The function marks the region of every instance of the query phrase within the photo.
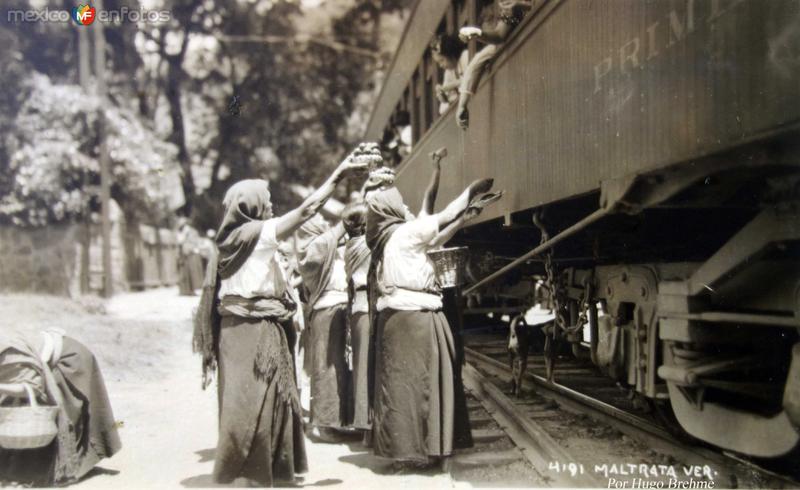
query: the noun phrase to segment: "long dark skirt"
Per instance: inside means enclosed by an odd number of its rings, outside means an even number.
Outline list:
[[[373,426],[375,451],[377,455],[403,461],[428,462],[429,457],[449,456],[454,448],[455,378],[454,364],[455,350],[453,338],[443,312],[417,311],[399,311],[388,309],[379,313],[376,346],[375,400]]]
[[[69,483],[84,476],[102,459],[110,457],[120,450],[121,444],[102,375],[95,357],[84,345],[69,337],[64,337],[61,357],[52,369],[54,377],[62,396],[65,408],[76,437],[75,457],[76,471],[69,481],[54,481],[54,471],[57,455],[57,439],[45,448],[26,450],[7,450],[0,448],[0,480],[23,482],[41,486]]]
[[[370,337],[369,315],[365,313],[355,313],[350,316],[351,337],[353,356],[352,376],[353,398],[353,404],[352,427],[359,429],[371,429],[370,405],[368,381]]]
[[[455,347],[454,372],[455,394],[454,447],[459,448],[473,447],[473,443],[465,392],[463,384],[462,370],[465,359],[462,333],[463,329],[462,300],[459,288],[445,288],[443,292],[443,311],[447,319],[454,342]]]
[[[262,331],[266,328],[270,335],[268,342],[274,345],[285,345],[283,328],[270,321],[229,316],[222,319],[219,350],[219,388],[220,401],[219,434],[214,471],[214,481],[222,483],[227,483],[239,478],[243,483],[270,486],[275,482],[294,482],[295,473],[307,472],[307,464],[301,415],[285,397],[275,376],[265,380],[256,378],[254,364]]]
[[[314,426],[337,428],[345,427],[348,423],[349,377],[349,372],[345,356],[346,336],[346,304],[312,311],[310,325],[309,349],[306,354],[311,356],[311,422]]]

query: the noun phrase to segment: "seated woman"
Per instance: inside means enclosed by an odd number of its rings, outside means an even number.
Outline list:
[[[208,385],[211,373],[218,368],[219,416],[219,432],[213,476],[215,482],[242,485],[270,486],[277,482],[294,482],[296,473],[304,472],[307,468],[301,408],[294,376],[294,365],[283,325],[295,315],[296,307],[276,258],[276,251],[299,227],[317,213],[331,195],[339,182],[349,174],[368,169],[348,156],[324,184],[295,209],[278,218],[273,215],[268,181],[254,179],[239,181],[228,190],[223,201],[224,215],[217,236],[219,260],[210,266],[195,321],[194,347],[203,355],[204,384]]]
[[[461,28],[459,35],[462,41],[467,42],[475,39],[488,44],[474,56],[465,70],[460,84],[458,106],[456,112],[456,119],[461,129],[466,129],[469,123],[468,102],[477,89],[484,71],[514,28],[521,23],[525,15],[532,7],[532,0],[495,0],[492,4],[485,8],[482,14],[481,28],[472,27],[470,26]]]
[[[378,294],[370,291],[370,309],[376,328],[373,432],[375,453],[402,463],[425,466],[439,462],[451,454],[459,438],[455,426],[456,402],[462,395],[456,394],[455,344],[446,318],[442,312],[442,299],[435,282],[434,266],[425,252],[446,242],[464,222],[477,215],[479,209],[469,209],[477,196],[488,191],[492,184],[491,179],[474,183],[441,212],[414,219],[408,215],[400,193],[394,187],[373,193],[367,199],[368,206],[366,240],[371,251],[370,282],[378,287]]]
[[[431,43],[431,51],[433,59],[443,71],[443,83],[436,86],[436,96],[440,103],[439,108],[439,114],[444,114],[452,104],[458,100],[458,94],[461,78],[468,64],[468,52],[466,48],[466,44],[461,41],[458,36],[449,34],[441,34]]]
[[[65,485],[77,481],[92,469],[101,459],[110,457],[120,450],[121,445],[102,375],[95,357],[83,344],[55,329],[33,334],[11,328],[0,332],[0,406],[14,406],[30,404],[25,386],[32,387],[39,404],[58,405],[57,425],[58,433],[51,445],[37,449],[16,450],[0,448],[0,483],[14,482],[39,486]]]

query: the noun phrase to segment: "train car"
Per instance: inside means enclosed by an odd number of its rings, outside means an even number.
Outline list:
[[[440,115],[434,91],[442,76],[428,47],[434,35],[478,23],[484,3],[479,0],[419,0],[413,9],[368,126],[366,138],[378,140],[409,113],[413,138],[411,150],[397,166],[397,184],[409,204],[421,201],[433,151],[446,147],[438,204],[448,202],[476,178],[493,177],[505,196],[453,240],[470,248],[469,283],[463,291],[473,311],[509,311],[530,306],[537,279],[551,291],[558,320],[547,341],[569,342],[607,373],[658,409],[669,408],[684,432],[719,447],[755,457],[776,458],[795,453],[800,439],[800,219],[797,214],[800,186],[800,0],[538,0],[502,46],[469,104],[470,124],[466,131],[457,125],[453,107]]]

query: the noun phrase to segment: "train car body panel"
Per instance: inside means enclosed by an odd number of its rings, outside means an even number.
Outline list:
[[[797,82],[800,69],[796,54],[800,49],[800,2],[764,2],[753,0],[595,1],[565,0],[548,2],[525,23],[515,38],[506,46],[470,104],[470,128],[464,133],[456,125],[450,110],[422,137],[399,171],[398,185],[410,203],[420,203],[424,189],[420,177],[430,174],[428,154],[443,145],[450,151],[440,192],[439,206],[452,198],[472,180],[493,175],[497,187],[509,191],[503,203],[481,216],[482,221],[596,190],[602,181],[691,161],[791,127],[800,121]],[[368,136],[375,137],[379,121],[386,117],[378,106]]]

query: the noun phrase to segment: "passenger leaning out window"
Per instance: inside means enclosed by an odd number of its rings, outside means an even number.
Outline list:
[[[475,39],[487,44],[474,56],[465,70],[459,89],[459,98],[456,118],[459,125],[462,129],[467,129],[469,122],[468,103],[478,86],[483,73],[496,54],[499,48],[506,40],[515,27],[520,24],[526,14],[532,7],[532,0],[496,0],[482,11],[481,27],[466,26],[460,29],[459,34],[460,39],[465,43]]]

